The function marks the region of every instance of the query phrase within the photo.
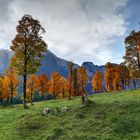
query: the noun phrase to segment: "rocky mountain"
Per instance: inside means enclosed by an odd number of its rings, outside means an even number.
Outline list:
[[[69,76],[68,75],[68,65],[69,61],[62,59],[58,57],[50,51],[48,49],[47,53],[44,54],[44,57],[41,63],[41,65],[37,73],[37,75],[41,74],[42,73],[46,74],[49,78],[51,74],[53,72],[58,72],[65,77]],[[3,73],[4,69],[8,67],[10,58],[11,58],[12,54],[12,52],[8,50],[0,50],[0,73]],[[86,70],[90,80],[91,80],[92,76],[97,70],[102,72],[103,73],[104,73],[105,67],[106,66],[101,66],[95,65],[91,62],[84,62],[82,65]],[[76,64],[74,64],[74,67],[78,67],[78,65]]]
[[[65,77],[69,76],[68,75],[68,67],[69,61],[62,59],[58,57],[50,51],[48,49],[47,53],[44,54],[44,57],[41,63],[42,64],[37,73],[37,75],[43,73],[47,75],[49,78],[51,74],[53,72],[58,72]],[[76,64],[74,64],[74,67],[78,67],[78,65]]]
[[[44,54],[44,57],[41,63],[41,65],[37,73],[37,75],[41,74],[42,73],[46,74],[49,78],[51,74],[53,72],[58,72],[65,77],[69,76],[68,75],[68,65],[69,61],[62,59],[58,57],[50,51],[48,49],[47,53]],[[87,90],[91,92],[91,82],[92,76],[97,70],[102,72],[103,73],[104,73],[105,67],[106,66],[99,66],[95,65],[91,62],[84,62],[82,65],[86,70],[89,77],[89,85],[87,86]],[[8,67],[10,58],[11,58],[12,54],[12,52],[8,50],[0,50],[0,73],[3,73],[4,69]],[[74,64],[74,67],[78,67],[78,65],[76,64]]]
[[[95,65],[91,62],[85,62],[81,65],[86,69],[86,71],[90,80],[91,81],[93,74],[95,74],[96,71],[100,71],[103,75],[105,70],[105,65],[100,66],[96,65]]]
[[[89,93],[93,93],[92,89],[92,85],[91,82],[93,74],[97,73],[96,72],[96,71],[100,71],[102,74],[103,75],[104,75],[105,67],[105,65],[100,66],[96,65],[95,65],[91,62],[85,62],[81,65],[86,69],[87,74],[89,78],[89,80],[88,85],[86,89]],[[103,81],[102,85],[104,86],[105,85]],[[103,79],[103,76],[102,77]]]
[[[48,49],[47,53],[44,54],[44,57],[41,63],[41,65],[37,73],[36,74],[38,75],[42,73],[46,74],[49,78],[51,74],[53,72],[58,72],[62,75],[67,78],[68,74],[68,65],[69,61],[62,59],[58,57],[50,51]],[[95,65],[91,62],[85,62],[81,65],[85,68],[89,78],[89,83],[87,87],[87,91],[91,93],[92,93],[91,82],[93,74],[95,74],[96,71],[100,71],[103,75],[105,70],[105,65],[100,66],[96,65]],[[9,65],[9,61],[12,55],[12,52],[8,50],[3,50],[5,49],[1,50],[0,51],[0,73],[2,74],[5,68],[7,68]],[[74,64],[74,67],[78,67],[78,65],[76,64]],[[105,85],[104,82],[102,83],[103,87]],[[139,83],[138,85],[140,85]]]
[[[3,73],[4,69],[8,67],[10,58],[11,58],[12,54],[12,52],[8,50],[4,49],[1,49],[0,52],[0,73]]]
[[[37,73],[37,75],[41,74],[42,73],[46,74],[49,78],[51,74],[53,72],[58,72],[65,77],[69,76],[68,75],[68,65],[69,61],[62,59],[58,57],[50,51],[48,50],[44,55],[43,59],[42,60],[41,65]],[[8,50],[0,50],[0,73],[3,73],[4,69],[8,67],[9,65],[9,61],[12,55],[12,52]],[[74,67],[78,67],[78,65],[76,64],[74,64]]]

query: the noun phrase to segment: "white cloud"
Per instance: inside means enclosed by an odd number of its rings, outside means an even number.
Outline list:
[[[123,36],[126,30],[126,25],[125,21],[123,17],[120,13],[118,15],[118,10],[126,5],[128,0],[116,0],[118,1],[110,0],[58,0],[39,0],[41,1],[35,0],[16,0],[10,1],[7,0],[7,4],[5,16],[7,20],[2,19],[0,22],[0,30],[3,34],[0,36],[1,40],[0,47],[10,47],[10,42],[13,38],[15,33],[15,29],[17,22],[25,13],[30,14],[35,18],[39,19],[46,30],[45,40],[48,44],[50,50],[60,57],[73,60],[78,63],[85,61],[92,61],[96,63],[103,64],[108,61],[115,61],[115,57],[113,57],[113,48],[110,47],[111,42],[114,42],[114,37]]]

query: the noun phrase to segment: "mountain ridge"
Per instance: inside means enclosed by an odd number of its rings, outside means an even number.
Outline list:
[[[44,54],[44,56],[41,62],[41,65],[38,70],[36,74],[37,75],[39,75],[43,73],[47,75],[50,78],[52,72],[57,72],[59,73],[66,78],[68,77],[68,73],[69,71],[68,69],[69,61],[58,57],[53,53],[49,50]],[[88,76],[89,78],[88,84],[86,88],[87,92],[92,93],[93,93],[92,89],[92,85],[91,83],[92,77],[95,73],[96,71],[100,71],[102,73],[102,77],[103,81],[102,84],[104,89],[105,89],[104,76],[103,77],[105,70],[105,65],[100,65],[102,66],[96,65],[94,65],[93,62],[84,61],[81,66],[85,68]],[[13,53],[14,52],[4,49],[0,49],[0,74],[3,74],[5,69],[9,66],[9,62],[11,57],[12,57]],[[74,67],[77,68],[78,68],[79,65],[75,63],[74,62]],[[133,89],[133,85],[131,80],[130,90],[131,89]],[[140,86],[140,82],[137,83],[138,87]],[[116,65],[118,64],[112,63]]]
[[[63,76],[67,78],[68,74],[68,67],[69,61],[58,57],[53,53],[49,50],[44,54],[44,56],[41,62],[41,66],[39,68],[37,73],[36,74],[38,75],[42,73],[46,74],[49,78],[51,74],[53,72],[58,72]],[[0,73],[3,73],[4,69],[8,67],[9,65],[9,61],[12,56],[13,52],[6,49],[0,49]],[[86,70],[89,77],[91,80],[92,75],[98,70],[102,72],[103,73],[105,69],[105,66],[104,65],[98,66],[99,65],[95,65],[91,62],[86,62],[88,61],[82,63],[84,64],[80,65],[83,66]],[[74,62],[74,67],[76,67],[76,69],[79,65],[75,63]]]

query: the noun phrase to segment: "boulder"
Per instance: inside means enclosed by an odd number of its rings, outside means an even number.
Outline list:
[[[62,107],[61,110],[62,113],[64,113],[68,111],[68,108],[66,107]]]
[[[47,107],[43,110],[42,115],[44,116],[49,114],[51,110],[51,109]]]

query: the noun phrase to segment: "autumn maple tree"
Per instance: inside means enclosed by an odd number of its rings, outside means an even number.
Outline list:
[[[113,91],[113,86],[114,72],[114,66],[115,68],[114,64],[108,62],[105,66],[104,80],[104,81],[106,85],[106,91]]]
[[[104,75],[104,79],[106,86],[106,90],[108,91],[112,91],[125,90],[126,86],[129,86],[130,82],[130,77],[129,72],[127,68],[123,63],[119,65],[114,64],[110,63],[108,63],[107,62],[105,71]]]
[[[67,81],[65,77],[64,79],[64,77],[60,75],[58,80],[59,80],[58,84],[60,84],[59,89],[60,87],[60,94],[59,95],[63,94],[62,95],[62,96],[64,99],[66,95],[65,95],[67,91],[66,88],[66,81]]]
[[[85,88],[87,86],[88,82],[88,76],[86,72],[85,68],[84,68],[81,66],[79,66],[77,70],[78,86],[78,89],[81,89],[81,94],[85,94],[87,97],[87,94]]]
[[[102,73],[99,71],[98,71],[93,75],[92,80],[92,88],[94,92],[95,90],[95,93],[103,91],[102,90]]]
[[[28,100],[30,100],[32,106],[33,104],[33,96],[35,92],[36,90],[37,92],[37,76],[33,74],[31,75],[30,75],[28,80],[27,81],[27,94]]]
[[[62,88],[63,88],[61,84],[62,84],[61,78],[62,78],[60,74],[57,72],[53,72],[51,75],[50,86],[49,91],[52,95],[53,94],[55,100],[57,98],[58,94],[60,94],[62,92]]]
[[[131,85],[130,84],[130,75],[129,71],[127,67],[124,63],[122,63],[118,66],[120,74],[120,78],[123,90],[125,90],[127,86]]]
[[[73,62],[70,61],[68,65],[69,72],[67,82],[67,88],[69,95],[69,99],[70,101],[72,94],[73,96],[73,90],[74,86],[73,79],[73,66],[74,66]]]
[[[122,89],[121,82],[121,77],[120,70],[118,66],[117,66],[113,68],[113,73],[114,71],[113,76],[113,81],[112,85],[113,87],[113,91],[117,91]]]
[[[77,73],[78,73],[76,68],[74,68],[73,75],[74,88],[74,96],[76,97],[78,94],[78,80]]]
[[[45,42],[44,42],[42,38],[42,34],[46,32],[45,31],[38,20],[33,19],[31,15],[24,15],[20,21],[16,28],[17,33],[15,37],[12,42],[12,44],[10,48],[14,53],[14,54],[11,59],[10,64],[16,71],[19,75],[23,76],[23,93],[24,103],[23,101],[24,108],[28,108],[27,104],[26,103],[26,91],[27,75],[30,74],[37,72],[38,68],[41,64],[40,63],[43,56],[43,53],[47,51],[47,46]]]
[[[37,89],[42,98],[43,101],[45,98],[45,93],[47,93],[49,89],[48,80],[48,79],[47,75],[43,74],[39,74],[41,75],[37,76],[36,85],[37,83]]]
[[[132,31],[125,39],[125,54],[123,58],[124,58],[124,62],[128,68],[128,69],[130,73],[131,78],[133,81],[135,89],[136,87],[136,81],[139,80],[140,80],[140,52],[139,54],[140,50],[138,50],[138,47],[140,47],[140,31]]]
[[[10,96],[10,100],[12,107],[13,105],[13,97],[17,95],[18,94],[17,89],[20,83],[20,81],[15,73],[16,72],[12,69],[8,69],[6,72],[6,75],[3,80],[3,93],[8,95],[9,98]]]

